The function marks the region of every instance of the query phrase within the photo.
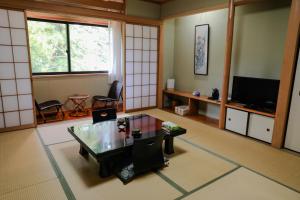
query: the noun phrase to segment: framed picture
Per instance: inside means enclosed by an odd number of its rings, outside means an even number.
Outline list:
[[[195,28],[195,36],[194,63],[194,74],[197,75],[208,75],[208,59],[209,31],[209,26],[208,24],[205,24],[201,25],[197,25]]]

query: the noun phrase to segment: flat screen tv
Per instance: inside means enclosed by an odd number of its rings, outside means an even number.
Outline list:
[[[275,112],[276,108],[278,94],[280,81],[278,80],[266,79],[246,77],[234,76],[231,101],[241,103],[247,105],[245,106],[254,109],[267,111],[271,112]]]

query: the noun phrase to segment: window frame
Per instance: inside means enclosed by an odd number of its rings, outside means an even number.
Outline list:
[[[27,18],[28,21],[32,21],[45,22],[62,24],[66,25],[66,37],[67,47],[66,51],[67,55],[68,71],[64,72],[33,72],[32,70],[32,75],[34,76],[38,76],[47,75],[45,76],[54,75],[69,75],[76,74],[74,75],[87,74],[107,74],[108,72],[108,70],[93,71],[72,71],[71,53],[70,34],[70,25],[76,25],[91,26],[108,28],[108,25],[99,25],[83,23],[71,22],[56,20],[41,19],[35,18]],[[30,48],[30,43],[29,45],[29,50]]]

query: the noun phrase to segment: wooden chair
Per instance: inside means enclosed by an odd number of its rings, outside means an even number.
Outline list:
[[[125,184],[131,181],[135,177],[140,174],[148,171],[155,170],[162,168],[165,164],[162,147],[163,139],[163,135],[158,135],[151,138],[142,139],[144,138],[139,139],[135,139],[134,142],[132,152],[132,156],[124,157],[123,161],[116,172],[116,176]]]
[[[93,122],[94,124],[100,122],[106,121],[108,120],[112,120],[117,118],[116,109],[114,108],[110,108],[106,109],[102,109],[96,110],[92,112],[93,120]]]
[[[103,107],[107,108],[108,106],[112,107],[116,107],[114,108],[118,109],[120,99],[124,99],[122,97],[122,92],[123,88],[122,83],[118,81],[114,81],[111,86],[109,92],[107,96],[93,96],[92,101],[92,107],[93,111],[96,107],[95,106],[96,104],[101,102],[104,103],[105,106]]]
[[[44,123],[46,122],[45,112],[44,114],[44,112],[53,108],[57,109],[56,110],[56,117],[61,111],[62,117],[62,121],[64,118],[64,113],[62,109],[62,104],[57,100],[53,100],[47,101],[40,103],[38,103],[35,99],[35,105],[39,114],[41,115]]]

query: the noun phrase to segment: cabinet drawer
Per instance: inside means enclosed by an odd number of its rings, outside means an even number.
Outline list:
[[[272,142],[273,130],[274,123],[274,119],[272,118],[254,114],[250,114],[249,121],[248,136],[270,143]]]
[[[243,111],[227,108],[226,120],[226,124],[225,128],[228,130],[244,135],[246,135],[247,131],[247,125],[248,117],[248,113]]]

